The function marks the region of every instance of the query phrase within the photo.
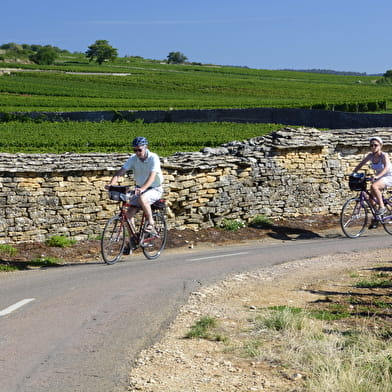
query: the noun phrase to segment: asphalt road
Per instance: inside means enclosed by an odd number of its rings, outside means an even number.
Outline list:
[[[229,275],[295,260],[329,254],[355,252],[392,246],[392,237],[382,234],[371,235],[354,240],[341,237],[286,241],[255,242],[240,246],[220,246],[198,250],[164,252],[159,261],[148,261],[141,255],[127,257],[124,262],[109,267],[100,263],[69,266],[22,272],[0,274],[0,392],[126,392],[128,383],[128,372],[136,355],[140,350],[156,341],[187,299],[189,294],[200,286],[212,283]]]

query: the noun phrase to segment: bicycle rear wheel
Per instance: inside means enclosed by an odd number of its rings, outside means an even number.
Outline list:
[[[366,202],[361,203],[359,198],[352,198],[347,200],[343,206],[341,211],[340,222],[342,230],[347,237],[352,238],[356,238],[360,236],[366,230],[368,221],[368,210],[369,208]]]
[[[143,234],[143,238],[141,246],[144,254],[146,258],[151,259],[155,259],[159,257],[163,250],[165,246],[167,238],[167,225],[166,220],[163,214],[159,212],[154,212],[153,216],[155,223],[155,227],[156,233],[152,234],[146,233]],[[144,225],[143,230],[145,229],[148,223],[146,222]]]
[[[101,241],[101,254],[104,261],[108,264],[113,264],[117,262],[122,256],[125,243],[125,227],[122,220],[120,216],[114,216],[108,220],[103,231]]]

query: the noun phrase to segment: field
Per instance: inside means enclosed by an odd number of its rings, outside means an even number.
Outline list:
[[[105,63],[100,66],[88,62],[84,56],[74,54],[61,57],[54,65],[48,66],[0,62],[0,111],[12,117],[13,112],[124,110],[210,109],[219,108],[285,107],[298,108],[319,108],[340,110],[379,111],[388,112],[392,105],[392,85],[376,83],[380,76],[349,76],[286,71],[274,71],[211,65],[172,65],[138,57],[120,58],[113,63]],[[28,153],[97,152],[124,152],[129,150],[129,142],[134,136],[143,135],[147,136],[153,149],[162,156],[167,156],[177,151],[197,151],[206,146],[217,146],[223,143],[263,135],[280,127],[275,124],[264,125],[217,123],[191,124],[145,124],[137,121],[132,123],[120,122],[85,123],[69,122],[61,123],[8,121],[0,123],[0,151],[13,153],[24,152]]]
[[[0,151],[11,153],[54,153],[75,152],[79,153],[94,152],[127,152],[131,151],[130,142],[134,137],[143,135],[148,138],[152,150],[162,156],[167,156],[180,151],[198,151],[204,147],[212,146],[218,146],[223,143],[235,140],[242,140],[266,134],[283,126],[275,124],[244,124],[222,123],[188,123],[180,124],[172,123],[144,124],[140,122],[102,122],[98,123],[80,122],[47,123],[19,122],[12,122],[0,123]]]
[[[234,108],[267,107],[285,107],[306,108],[328,104],[333,105],[385,101],[388,109],[392,102],[392,86],[375,83],[379,77],[363,76],[347,76],[285,71],[271,71],[232,67],[197,65],[171,65],[139,58],[122,58],[113,63],[106,63],[101,66],[90,64],[82,57],[75,57],[63,58],[53,66],[21,65],[11,65],[20,70],[9,75],[0,76],[0,112],[25,111],[144,110]],[[0,68],[9,68],[10,64],[0,63]]]

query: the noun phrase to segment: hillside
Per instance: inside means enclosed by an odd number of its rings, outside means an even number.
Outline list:
[[[194,64],[178,65],[136,57],[117,58],[116,62],[99,65],[89,62],[83,54],[60,53],[54,65],[38,65],[24,62],[9,62],[5,57],[0,63],[0,112],[27,111],[62,111],[192,109],[273,107],[316,108],[349,111],[384,111],[392,105],[392,88],[388,85],[376,85],[377,77],[362,75],[336,75],[323,73],[288,71],[274,71],[225,66]]]

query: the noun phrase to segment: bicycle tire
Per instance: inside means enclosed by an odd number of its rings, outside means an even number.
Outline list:
[[[102,233],[101,244],[101,254],[103,259],[106,264],[115,264],[122,256],[125,244],[125,227],[120,216],[114,216],[108,220]]]
[[[154,212],[153,216],[155,223],[155,228],[156,234],[152,235],[144,232],[142,237],[141,244],[142,249],[144,254],[146,258],[152,260],[158,258],[162,252],[165,246],[167,238],[167,225],[166,220],[163,214],[159,212]],[[149,223],[145,222],[143,229],[144,230]]]
[[[343,206],[341,211],[340,220],[341,227],[344,234],[349,238],[356,238],[362,235],[366,231],[368,222],[368,215],[369,207],[366,201],[364,201],[362,206],[358,197],[356,198],[352,198],[346,201]]]
[[[381,221],[383,225],[384,229],[388,234],[392,235],[392,205],[388,204],[388,202],[384,204],[387,209],[387,212],[384,216],[383,220]]]

